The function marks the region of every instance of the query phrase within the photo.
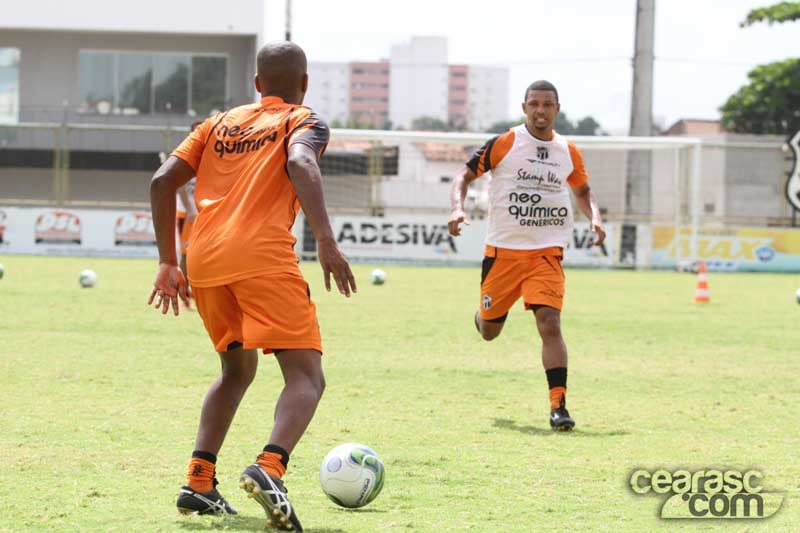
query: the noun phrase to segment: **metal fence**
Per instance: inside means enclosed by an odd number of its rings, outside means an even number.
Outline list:
[[[782,138],[727,136],[711,139],[671,137],[637,138],[611,137],[573,137],[583,153],[591,185],[608,220],[626,223],[648,222],[681,225],[718,225],[792,226],[797,220],[784,192],[791,161]],[[10,206],[38,205],[47,206],[147,208],[148,182],[160,162],[160,154],[169,153],[189,132],[184,125],[149,125],[97,124],[74,122],[40,122],[0,125],[0,204]],[[378,215],[397,213],[440,214],[448,212],[451,181],[474,151],[491,136],[485,134],[400,132],[393,131],[333,130],[331,143],[321,162],[327,203],[333,212]],[[487,213],[486,178],[471,186],[467,207],[479,219]]]

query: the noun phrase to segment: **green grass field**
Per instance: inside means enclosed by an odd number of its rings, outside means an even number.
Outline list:
[[[549,431],[547,391],[533,319],[520,305],[513,310],[502,336],[489,344],[481,340],[472,325],[480,268],[426,268],[387,266],[388,282],[383,286],[368,285],[369,265],[354,266],[360,290],[352,299],[325,293],[318,264],[302,265],[320,312],[328,387],[310,429],[294,453],[286,478],[289,494],[306,529],[313,532],[651,530],[797,531],[800,523],[800,308],[793,297],[800,279],[790,275],[710,274],[711,304],[693,304],[694,276],[676,273],[569,270],[563,328],[570,351],[569,408],[579,425],[571,435]],[[267,438],[281,381],[274,359],[262,356],[260,373],[240,408],[218,462],[219,487],[241,514],[234,518],[180,517],[173,506],[192,449],[201,400],[218,371],[218,360],[196,313],[164,317],[144,305],[155,271],[155,261],[4,256],[6,275],[0,282],[0,531],[258,531],[264,528],[263,510],[238,489],[238,473],[255,458]],[[635,467],[761,469],[767,490],[787,491],[782,509],[764,521],[668,521],[659,519],[660,497],[633,495],[626,482]],[[330,447],[346,441],[364,442],[381,454],[387,469],[386,485],[377,500],[362,510],[342,510],[330,503],[318,487],[318,466]],[[98,272],[99,286],[90,290],[78,288],[78,271],[89,266]]]

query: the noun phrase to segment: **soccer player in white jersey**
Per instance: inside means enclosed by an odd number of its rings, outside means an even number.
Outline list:
[[[557,89],[549,81],[539,80],[527,87],[522,108],[527,121],[489,140],[474,154],[453,182],[449,231],[454,236],[460,235],[461,224],[469,224],[463,207],[469,183],[490,171],[488,229],[482,269],[479,309],[475,316],[475,324],[484,340],[492,340],[501,333],[510,307],[522,296],[526,309],[533,311],[542,344],[542,360],[549,387],[551,429],[569,431],[576,425],[566,408],[567,350],[561,331],[560,320],[564,291],[563,251],[572,235],[573,215],[569,189],[573,192],[577,207],[590,219],[595,238],[593,244],[600,245],[606,239],[599,207],[590,189],[581,153],[573,143],[553,130],[560,108]]]

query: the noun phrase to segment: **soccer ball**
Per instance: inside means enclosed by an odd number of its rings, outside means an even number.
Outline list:
[[[81,270],[79,277],[79,281],[80,285],[84,288],[89,288],[94,287],[97,281],[97,276],[94,271],[89,269]]]
[[[323,460],[320,470],[320,481],[323,491],[333,502],[342,507],[349,508],[356,508],[364,506],[374,500],[381,491],[384,481],[384,465],[376,453],[369,447],[356,443],[345,443],[332,449]]]
[[[374,269],[371,274],[371,283],[375,285],[381,285],[385,283],[387,275],[386,272],[380,269]]]
[[[799,305],[800,303],[800,288],[798,288],[796,292],[796,299]],[[2,277],[2,275],[0,272],[0,277]]]

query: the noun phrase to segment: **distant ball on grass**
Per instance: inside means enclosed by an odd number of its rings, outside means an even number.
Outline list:
[[[0,279],[2,279],[3,278],[5,273],[5,269],[3,265],[1,263],[0,265]]]
[[[385,283],[387,276],[386,272],[381,269],[374,269],[371,274],[371,283],[374,285],[381,285]]]
[[[796,300],[800,305],[800,288],[798,288],[795,295],[796,296]],[[2,275],[0,272],[0,277],[2,277]]]
[[[79,277],[79,282],[82,288],[90,288],[95,286],[97,282],[97,274],[93,270],[89,269],[81,270]]]

